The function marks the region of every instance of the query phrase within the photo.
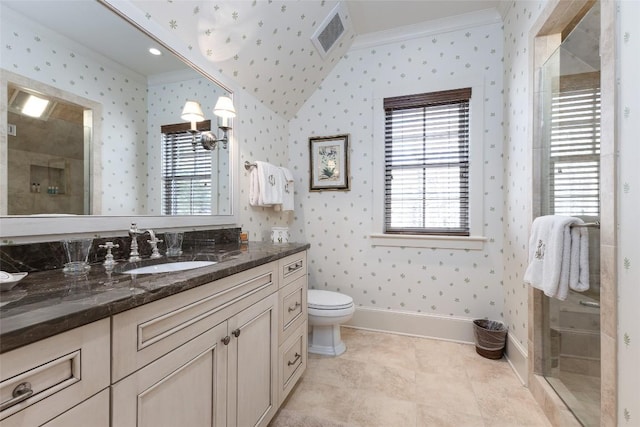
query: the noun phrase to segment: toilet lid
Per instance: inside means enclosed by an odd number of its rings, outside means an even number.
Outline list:
[[[307,298],[308,306],[309,308],[320,309],[340,309],[347,308],[353,305],[353,300],[350,296],[336,292],[321,290],[308,290]]]

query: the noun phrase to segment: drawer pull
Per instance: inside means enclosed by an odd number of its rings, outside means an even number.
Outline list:
[[[230,342],[231,339],[228,335],[226,336],[221,340],[224,345],[228,345]]]
[[[12,394],[13,398],[0,404],[0,411],[3,411],[27,399],[33,395],[33,391],[29,382],[22,382],[13,390]]]
[[[297,301],[296,301],[294,305],[287,308],[289,313],[297,310],[297,308],[301,306],[301,303]]]
[[[295,357],[293,361],[288,361],[288,366],[291,366],[296,364],[301,357],[301,355],[300,354],[296,352],[295,355]]]
[[[288,272],[290,273],[298,269],[302,268],[304,262],[300,261],[298,262],[297,262],[293,265],[288,266]]]
[[[232,331],[232,335],[237,338],[238,337],[240,336],[241,330],[238,328]]]

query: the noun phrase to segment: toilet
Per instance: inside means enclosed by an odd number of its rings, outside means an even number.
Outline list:
[[[308,344],[308,349],[309,353],[337,356],[347,351],[344,343],[341,339],[340,328],[340,324],[344,323],[351,319],[355,310],[353,300],[350,296],[336,292],[321,290],[308,290],[307,298],[308,308],[308,318],[310,330]]]

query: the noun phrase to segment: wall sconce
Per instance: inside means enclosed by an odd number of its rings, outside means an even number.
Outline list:
[[[227,149],[228,139],[228,131],[232,128],[229,125],[229,118],[233,118],[237,115],[231,99],[225,96],[220,96],[217,101],[213,111],[215,115],[221,118],[218,127],[223,133],[222,137],[219,137],[211,131],[201,132],[197,130],[196,123],[204,120],[204,115],[199,102],[190,100],[187,101],[182,111],[181,118],[190,122],[191,124],[189,131],[193,136],[194,150],[196,142],[196,135],[200,134],[200,142],[203,148],[207,150],[212,150],[216,148],[218,142],[222,143],[223,148]]]

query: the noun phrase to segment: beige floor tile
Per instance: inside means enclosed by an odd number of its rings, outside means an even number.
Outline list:
[[[353,389],[346,389],[325,384],[312,382],[303,378],[302,382],[296,388],[286,402],[283,409],[294,411],[303,414],[334,422],[347,422],[350,413],[356,400],[356,391]]]
[[[418,405],[417,427],[484,427],[484,421],[480,414],[467,414],[462,407],[459,411],[451,411],[440,406],[424,405]]]
[[[402,400],[383,397],[375,394],[367,393],[362,393],[354,404],[354,408],[349,417],[349,424],[361,427],[412,427],[416,425],[417,407],[416,403]]]
[[[432,427],[549,427],[550,425],[528,389],[521,384],[505,360],[489,360],[475,354],[475,346],[455,343],[346,328],[342,328],[342,336],[347,346],[347,352],[339,357],[309,355],[307,371],[271,424],[270,427]]]
[[[371,363],[361,377],[359,388],[373,393],[392,398],[410,401],[414,400],[416,393],[416,375],[414,370],[410,369],[406,369],[394,366],[386,366]]]
[[[349,425],[309,415],[295,411],[286,409],[282,409],[278,413],[270,425],[270,427],[346,427]]]

